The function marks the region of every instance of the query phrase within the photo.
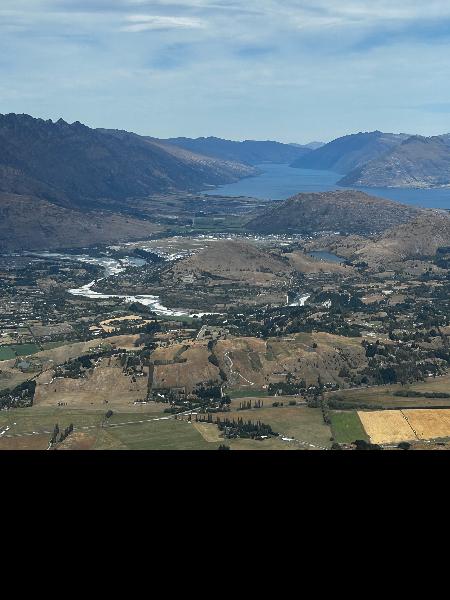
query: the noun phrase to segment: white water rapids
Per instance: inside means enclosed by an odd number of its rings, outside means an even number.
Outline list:
[[[132,303],[137,302],[148,307],[158,315],[175,316],[185,316],[194,315],[201,316],[209,313],[203,313],[187,310],[172,310],[162,305],[159,300],[159,296],[153,295],[138,295],[134,296],[115,294],[104,294],[91,289],[98,282],[110,276],[116,275],[124,271],[127,267],[134,266],[142,266],[147,263],[144,259],[126,257],[122,259],[116,259],[105,257],[93,257],[86,255],[70,255],[55,253],[43,253],[37,254],[33,254],[44,257],[57,258],[63,260],[73,260],[103,267],[105,271],[105,276],[89,283],[79,288],[69,289],[67,292],[75,296],[79,296],[91,299],[109,299],[113,298],[122,299],[127,303]]]

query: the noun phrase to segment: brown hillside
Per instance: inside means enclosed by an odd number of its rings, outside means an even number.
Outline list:
[[[84,213],[59,206],[35,197],[0,193],[0,251],[47,249],[70,247],[81,247],[95,243],[106,243],[121,240],[143,239],[158,230],[157,226],[147,221],[143,221],[107,212],[98,212]]]
[[[196,277],[211,273],[216,278],[228,279],[236,281],[242,281],[250,279],[265,281],[273,279],[274,274],[287,274],[291,269],[289,262],[269,252],[261,250],[251,243],[243,241],[231,240],[221,240],[210,244],[198,253],[177,263],[173,269],[173,274],[176,279],[189,273]]]
[[[408,223],[391,229],[383,235],[373,241],[369,241],[356,252],[354,258],[359,258],[371,264],[375,263],[386,264],[394,262],[400,262],[404,260],[418,258],[422,256],[433,256],[439,247],[450,246],[450,216],[444,212],[432,211],[427,211]]]
[[[418,214],[419,209],[388,200],[371,196],[355,190],[342,190],[340,191],[313,193],[301,193],[282,202],[275,202],[267,209],[247,223],[247,228],[253,231],[261,233],[284,233],[295,232],[308,234],[323,231],[329,231],[345,233],[368,234],[383,231],[393,226],[406,222]]]

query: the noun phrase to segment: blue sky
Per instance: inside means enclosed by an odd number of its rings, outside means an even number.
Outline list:
[[[329,140],[350,132],[376,130],[433,135],[450,131],[450,0],[133,0],[0,0],[0,113],[23,112],[45,118],[79,120],[91,126],[125,129],[158,137],[215,135],[232,139],[270,139],[303,143],[313,140]]]

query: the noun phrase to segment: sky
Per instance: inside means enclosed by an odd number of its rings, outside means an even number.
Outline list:
[[[434,135],[450,131],[450,0],[213,0],[0,0],[0,113],[28,113],[35,117],[81,121],[89,126],[124,129],[157,137],[193,137],[213,135],[230,139],[272,139],[288,142],[306,143],[314,140],[327,141],[352,132],[376,130]]]

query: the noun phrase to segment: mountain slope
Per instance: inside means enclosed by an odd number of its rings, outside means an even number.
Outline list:
[[[450,246],[450,214],[438,211],[423,211],[418,216],[407,223],[386,231],[383,235],[374,240],[369,240],[358,249],[352,259],[365,261],[370,265],[400,263],[406,260],[435,255],[438,248]]]
[[[246,164],[255,165],[266,162],[277,163],[290,163],[298,158],[310,153],[311,149],[304,146],[285,144],[274,141],[260,141],[246,140],[242,142],[234,141],[213,137],[203,137],[194,139],[181,137],[179,138],[171,138],[165,141],[169,143],[194,152],[221,159],[241,162]]]
[[[405,141],[390,152],[352,171],[338,182],[342,185],[355,185],[367,187],[417,187],[424,188],[431,187],[450,186],[450,147],[449,136],[438,136],[429,138],[414,136]]]
[[[130,197],[144,197],[154,193],[176,190],[201,190],[207,185],[216,185],[235,181],[242,177],[255,174],[255,170],[247,166],[198,156],[187,152],[181,155],[176,150],[151,139],[126,132],[90,129],[78,122],[69,124],[61,120],[55,123],[22,115],[0,115],[0,191],[42,197],[66,207],[82,206],[91,207],[99,199],[123,200]]]
[[[418,214],[419,210],[413,207],[403,205],[392,201],[370,196],[361,192],[350,190],[319,193],[305,193],[299,194],[282,202],[275,202],[267,209],[247,223],[247,228],[254,232],[265,233],[314,233],[320,231],[338,231],[342,233],[358,233],[363,234],[386,230],[391,226],[406,222]]]
[[[327,144],[300,158],[292,163],[292,167],[309,169],[326,170],[334,171],[338,173],[346,174],[352,170],[388,152],[408,138],[406,134],[399,134],[383,133],[379,131],[353,134],[339,138]]]
[[[40,198],[23,195],[6,194],[0,193],[0,252],[24,250],[50,249],[74,247],[82,247],[96,243],[106,243],[124,240],[141,239],[150,235],[158,230],[158,226],[148,221],[144,221],[104,211],[95,211],[87,213],[62,207]]]

